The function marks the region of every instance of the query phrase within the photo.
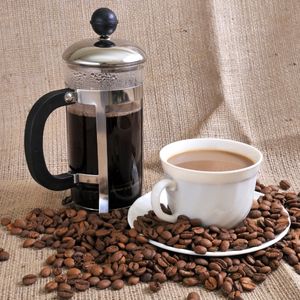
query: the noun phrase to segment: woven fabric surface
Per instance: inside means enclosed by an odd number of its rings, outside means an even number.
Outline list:
[[[288,178],[294,190],[300,190],[300,108],[299,100],[300,88],[300,2],[296,0],[255,0],[251,1],[159,0],[88,1],[80,0],[1,0],[0,5],[1,16],[0,37],[0,74],[1,78],[0,101],[0,207],[0,216],[23,216],[33,207],[59,207],[67,192],[55,192],[44,189],[32,180],[26,166],[23,144],[25,121],[31,107],[38,98],[49,91],[64,88],[62,53],[67,46],[80,39],[95,36],[89,25],[90,15],[97,7],[109,7],[115,11],[119,20],[119,26],[114,34],[114,38],[124,38],[134,42],[146,51],[148,58],[145,75],[144,120],[144,165],[145,169],[144,190],[149,191],[153,185],[162,175],[158,154],[161,147],[175,140],[197,137],[215,137],[235,139],[258,147],[264,153],[264,161],[260,173],[261,182],[272,184],[278,183],[280,179]],[[51,250],[36,251],[22,248],[20,239],[8,235],[1,228],[0,235],[0,247],[4,247],[11,255],[10,260],[0,264],[0,299],[53,299],[53,294],[44,294],[43,287],[46,280],[39,280],[37,284],[29,287],[20,286],[22,275],[38,272]],[[197,290],[203,299],[223,299],[220,293],[208,292],[201,288],[185,288],[178,284],[167,283],[157,295],[149,293],[145,284],[125,288],[118,292],[92,290],[77,294],[73,299],[183,299],[191,291]],[[279,269],[271,274],[266,281],[250,293],[244,295],[244,299],[300,299],[300,276],[283,262]],[[47,122],[44,140],[44,149],[49,169],[54,173],[59,173],[68,169],[66,145],[65,110],[59,108]]]

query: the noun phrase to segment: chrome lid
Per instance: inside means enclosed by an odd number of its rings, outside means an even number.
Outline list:
[[[101,38],[95,39],[86,39],[75,43],[65,50],[63,54],[63,59],[69,64],[89,66],[104,68],[107,67],[115,67],[130,66],[140,64],[145,62],[145,54],[142,49],[124,40],[113,40],[105,39]]]
[[[98,38],[90,39],[85,39],[75,43],[66,49],[63,54],[63,58],[68,64],[102,68],[121,67],[134,66],[145,62],[146,58],[144,51],[135,45],[123,40],[110,40],[109,35],[113,33],[117,26],[118,21],[114,13],[109,8],[100,8],[94,12],[90,22],[94,30],[99,36]]]

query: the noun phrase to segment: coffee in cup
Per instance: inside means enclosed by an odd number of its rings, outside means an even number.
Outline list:
[[[168,159],[168,163],[169,163],[182,168],[200,171],[228,171],[245,168],[251,166],[254,162],[249,158],[245,156],[240,154],[227,151],[211,149],[200,149],[196,150],[190,151],[180,153],[173,156]]]
[[[193,219],[199,219],[206,226],[214,224],[221,227],[230,228],[235,226],[239,223],[246,217],[250,210],[253,202],[256,179],[259,168],[262,161],[262,155],[260,151],[252,146],[232,140],[209,138],[195,139],[183,140],[172,143],[162,148],[160,152],[160,157],[166,178],[157,183],[154,187],[151,194],[151,201],[153,210],[159,218],[168,222],[176,222],[178,215],[185,215]],[[171,215],[164,213],[161,208],[160,203],[160,196],[163,190],[166,190],[168,201],[168,205],[172,213]]]

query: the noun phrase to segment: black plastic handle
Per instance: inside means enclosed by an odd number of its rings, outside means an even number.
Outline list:
[[[43,150],[43,138],[45,123],[50,114],[57,108],[71,104],[72,103],[66,103],[64,97],[65,93],[73,90],[67,89],[53,91],[41,97],[33,106],[27,118],[25,130],[25,154],[28,167],[31,174],[35,181],[47,188],[56,191],[68,189],[75,186],[73,176],[71,173],[66,173],[55,175],[50,174],[46,165]]]

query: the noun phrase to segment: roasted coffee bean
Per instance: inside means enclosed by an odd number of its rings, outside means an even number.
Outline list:
[[[72,257],[66,257],[68,258],[64,259],[63,264],[68,268],[73,268],[75,266],[75,262],[74,259],[70,258]]]
[[[90,269],[90,273],[94,276],[100,276],[102,274],[103,270],[103,268],[99,265],[92,265]]]
[[[75,268],[72,268],[68,270],[67,273],[67,277],[70,279],[76,279],[80,277],[81,275],[81,271],[79,269]]]
[[[96,286],[100,280],[99,277],[98,277],[92,276],[94,277],[90,277],[89,276],[88,281],[91,287],[92,286]]]
[[[10,231],[11,234],[14,235],[20,235],[22,232],[24,230],[18,227],[12,227]]]
[[[72,290],[68,289],[59,289],[57,293],[58,297],[62,299],[70,299],[74,296],[74,292]]]
[[[248,242],[247,240],[243,239],[238,239],[231,243],[233,249],[238,250],[242,250],[247,248]]]
[[[53,267],[52,272],[54,276],[58,276],[58,275],[62,274],[62,268],[54,268]]]
[[[52,281],[48,282],[45,286],[46,293],[47,292],[49,293],[52,292],[58,288],[58,283],[54,281]]]
[[[161,284],[159,282],[155,281],[151,282],[149,284],[149,289],[153,292],[158,292],[161,288]]]
[[[55,281],[58,283],[65,283],[67,280],[68,279],[66,274],[60,274],[56,276],[55,277]]]
[[[293,266],[299,263],[299,258],[294,254],[290,254],[287,259],[288,263]]]
[[[216,289],[217,287],[217,282],[215,278],[214,277],[210,277],[207,280],[206,279],[204,284],[205,288],[211,291]]]
[[[198,293],[194,292],[190,292],[187,297],[186,300],[200,300],[201,299]]]
[[[252,279],[256,282],[260,283],[264,281],[267,277],[267,275],[263,273],[254,273]]]
[[[1,224],[2,226],[6,226],[10,224],[11,224],[11,218],[9,218],[5,217],[1,219]]]
[[[111,285],[112,289],[117,290],[119,290],[123,288],[124,286],[124,281],[120,279],[118,279],[114,281],[113,282]]]
[[[79,291],[83,291],[87,290],[90,286],[90,282],[86,280],[79,279],[75,281],[75,288]]]
[[[294,269],[296,272],[296,273],[300,274],[300,263],[296,263],[298,264],[293,265]]]
[[[153,276],[152,275],[151,273],[147,272],[145,272],[141,277],[141,279],[140,277],[141,282],[145,282],[146,283],[151,281]]]
[[[205,254],[207,252],[207,248],[203,246],[199,245],[196,246],[192,249],[198,254]]]
[[[282,250],[283,253],[287,255],[290,255],[294,254],[295,256],[296,253],[294,249],[288,247],[284,247]]]
[[[35,239],[26,239],[23,243],[23,248],[28,248],[33,246],[36,241]]]
[[[65,283],[60,283],[59,285],[58,283],[58,288],[56,289],[61,290],[72,290],[72,288],[69,284]]]
[[[229,295],[229,299],[236,300],[243,300],[243,298],[241,296],[241,291],[237,290],[236,291],[232,291]]]
[[[29,275],[24,276],[22,280],[22,283],[25,285],[30,285],[34,284],[37,280],[37,276],[32,274],[27,274]]]
[[[111,260],[112,264],[113,262],[117,262],[123,257],[123,253],[122,251],[118,251],[114,253],[113,253],[110,260]],[[135,246],[137,245],[135,244],[134,244]],[[127,247],[126,248],[128,251]],[[130,245],[129,243],[128,245]]]
[[[229,295],[232,291],[232,284],[229,280],[225,280],[222,286],[222,290],[225,295]]]
[[[260,210],[256,209],[252,210],[249,212],[249,213],[248,217],[251,218],[255,219],[260,218],[262,214]]]
[[[242,277],[242,279],[241,277],[239,281],[241,284],[243,289],[247,291],[251,291],[255,289],[256,286],[254,282],[248,277]]]
[[[139,283],[140,282],[140,278],[136,276],[130,276],[128,279],[128,284],[131,285],[135,285]]]
[[[222,270],[221,266],[217,263],[216,262],[212,262],[210,263],[209,263],[208,267],[210,270],[214,270],[218,272],[219,274]]]
[[[52,273],[52,268],[51,268],[47,266],[43,268],[40,272],[40,276],[43,277],[49,277]]]
[[[161,283],[163,283],[167,281],[167,278],[165,274],[163,273],[155,273],[152,277],[152,279],[153,281],[157,281]]]
[[[220,245],[219,247],[220,251],[224,252],[228,251],[228,250],[230,246],[230,242],[227,240],[223,240]]]
[[[104,280],[100,280],[97,284],[97,288],[102,289],[100,290],[105,289],[111,286],[111,281],[107,279],[102,279]]]
[[[172,237],[167,241],[167,245],[172,246],[178,242],[180,238],[180,235],[176,235]]]
[[[8,260],[10,255],[9,254],[7,251],[2,250],[1,252],[0,250],[0,262],[7,261]]]
[[[289,182],[286,180],[281,180],[279,184],[280,188],[284,190],[288,190],[291,186]]]
[[[212,243],[209,239],[205,238],[204,238],[200,240],[199,244],[202,246],[206,248],[208,248],[212,247]]]
[[[261,245],[262,243],[263,242],[257,239],[253,239],[248,242],[248,247],[256,247]]]
[[[187,277],[183,279],[183,284],[187,286],[195,286],[199,284],[199,280],[195,277]]]
[[[259,271],[261,273],[267,274],[271,272],[272,271],[270,267],[268,266],[264,266],[260,268]]]
[[[119,249],[119,247],[115,245],[112,245],[108,247],[104,250],[108,253],[114,253],[118,251]]]
[[[265,233],[264,231],[264,236],[267,241],[271,240],[275,238],[275,234],[274,233],[270,231],[266,231]]]
[[[172,238],[172,236],[171,232],[167,231],[163,231],[160,235],[163,239],[167,241]]]

